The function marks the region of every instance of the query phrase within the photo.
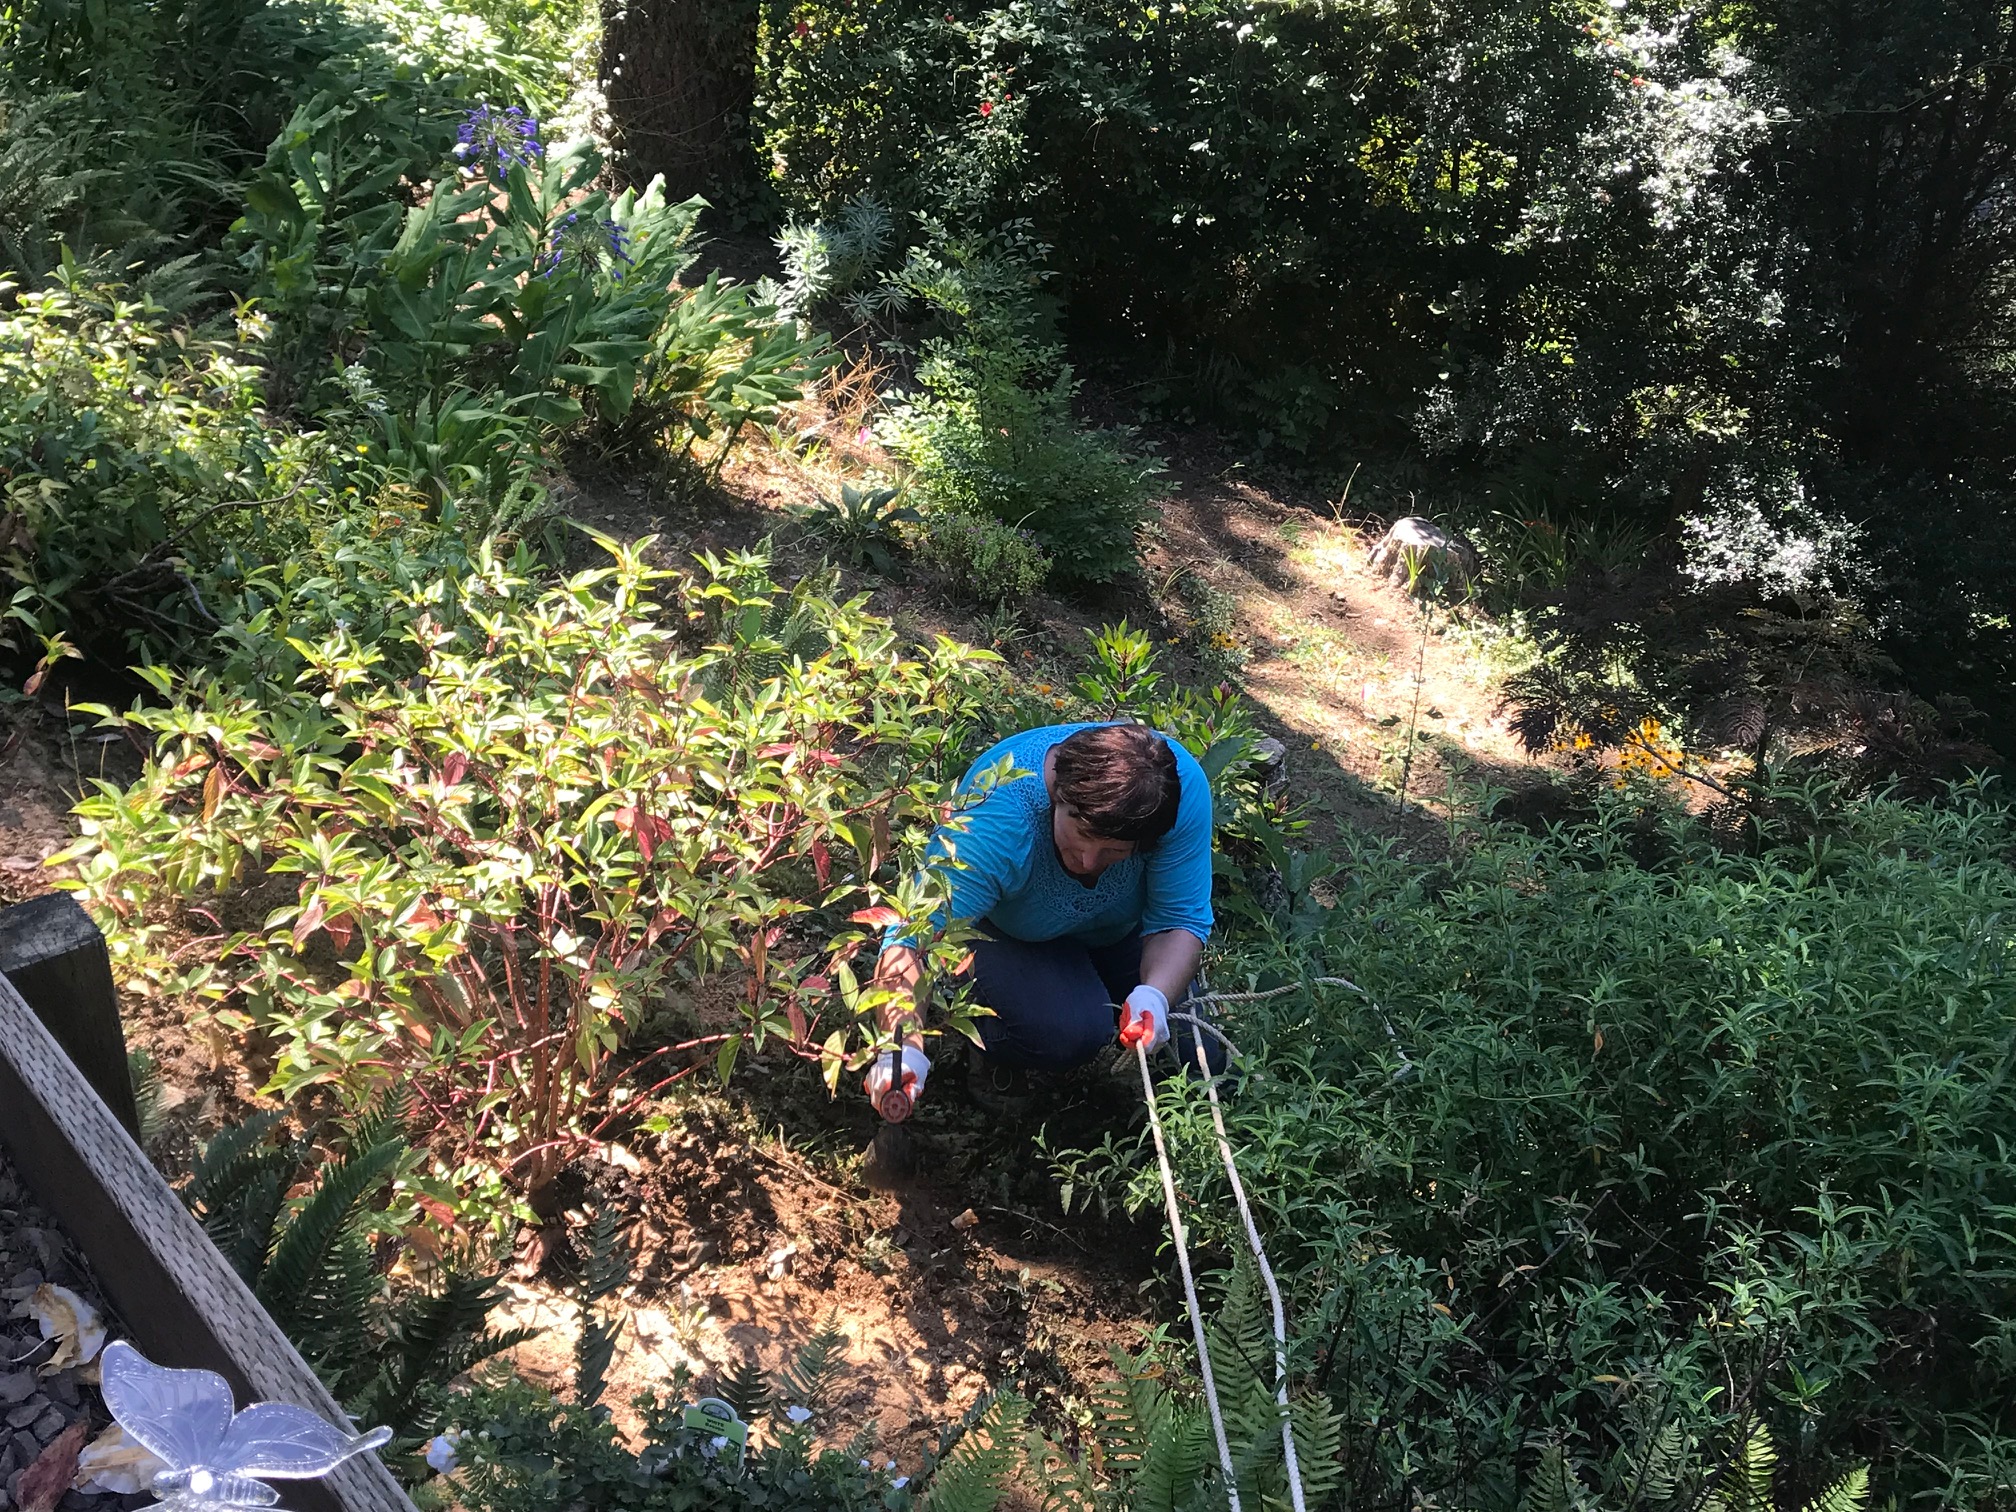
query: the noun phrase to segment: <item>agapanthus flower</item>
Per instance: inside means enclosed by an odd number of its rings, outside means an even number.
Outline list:
[[[625,269],[633,265],[627,232],[613,220],[588,217],[577,212],[566,215],[553,229],[541,273],[547,277],[565,265],[591,269],[607,267],[615,277],[621,278]]]
[[[487,105],[479,105],[469,112],[458,128],[458,142],[452,153],[458,161],[469,167],[483,167],[501,175],[514,165],[528,165],[544,152],[538,136],[538,122],[521,107],[513,105],[500,110]]]

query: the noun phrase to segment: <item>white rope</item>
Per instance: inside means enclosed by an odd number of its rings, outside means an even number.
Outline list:
[[[1192,1041],[1198,1067],[1204,1079],[1220,1153],[1258,1270],[1270,1299],[1275,1343],[1276,1398],[1281,1414],[1281,1434],[1293,1512],[1306,1512],[1290,1413],[1285,1306],[1239,1176],[1222,1113],[1215,1077],[1211,1072],[1201,1035],[1193,1035]],[[1191,1013],[1170,1013],[1171,1020],[1180,1020],[1213,1034],[1234,1058],[1240,1057],[1236,1046],[1217,1026]]]
[[[1285,1307],[1237,1169],[1222,1111],[1222,1106],[1201,1037],[1193,1036],[1193,1046],[1209,1099],[1218,1147],[1253,1254],[1270,1301],[1275,1342],[1276,1400],[1280,1411],[1284,1458],[1293,1512],[1306,1512],[1289,1402]],[[1135,1046],[1172,1235],[1231,1512],[1241,1512],[1237,1482],[1205,1335],[1172,1168],[1167,1150],[1144,1045],[1137,1041]],[[1359,985],[1341,977],[1322,977],[1267,990],[1242,993],[1207,993],[1187,1000],[1199,1004],[1265,1001],[1313,986],[1338,986],[1354,992],[1371,1002],[1402,1065],[1401,1076],[1414,1067],[1384,1011]],[[1167,1016],[1213,1036],[1235,1060],[1243,1058],[1235,1044],[1217,1025],[1193,1013],[1172,1012]]]
[[[1176,1248],[1189,1317],[1231,1512],[1241,1512],[1236,1475],[1231,1455],[1202,1322],[1201,1309],[1189,1259],[1186,1230],[1180,1214],[1173,1173],[1167,1152],[1148,1065],[1146,1045],[1138,1040],[1134,1043],[1160,1171],[1168,1217]]]

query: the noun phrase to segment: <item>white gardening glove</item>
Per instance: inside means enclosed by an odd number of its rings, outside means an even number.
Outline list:
[[[897,1069],[898,1057],[885,1052],[877,1055],[870,1065],[863,1087],[876,1109],[889,1118],[890,1112],[885,1110],[885,1099],[893,1090],[900,1090],[908,1100],[900,1116],[890,1121],[896,1121],[908,1116],[909,1109],[921,1095],[930,1071],[930,1059],[919,1049],[905,1045],[900,1052],[900,1076]]]
[[[1169,1040],[1169,1004],[1165,994],[1158,988],[1144,983],[1132,990],[1123,1006],[1119,1034],[1120,1043],[1131,1048],[1138,1042],[1151,1054]]]

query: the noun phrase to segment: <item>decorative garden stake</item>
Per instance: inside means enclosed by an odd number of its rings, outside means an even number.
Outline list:
[[[173,1369],[155,1365],[123,1340],[107,1346],[102,1357],[102,1391],[107,1407],[126,1435],[164,1463],[150,1484],[161,1506],[187,1512],[271,1507],[280,1496],[265,1480],[319,1478],[351,1458],[388,1443],[392,1431],[384,1426],[356,1435],[299,1406],[259,1401],[236,1413],[231,1388],[224,1378],[207,1370]]]
[[[703,1451],[710,1450],[716,1454],[731,1453],[733,1461],[739,1466],[746,1452],[748,1429],[732,1405],[719,1398],[707,1397],[685,1408],[681,1425],[690,1430],[709,1435]]]

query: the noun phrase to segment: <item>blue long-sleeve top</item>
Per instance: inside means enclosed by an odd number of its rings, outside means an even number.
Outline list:
[[[1212,929],[1211,888],[1212,801],[1208,779],[1196,759],[1178,743],[1161,734],[1175,753],[1181,793],[1175,827],[1156,844],[1106,868],[1089,888],[1065,871],[1052,838],[1052,805],[1042,773],[1047,753],[1085,723],[1030,729],[1003,740],[980,756],[962,778],[956,793],[968,799],[1003,758],[1026,775],[998,783],[936,831],[927,850],[927,865],[940,864],[950,880],[949,914],[962,921],[984,920],[1009,937],[1034,942],[1067,937],[1093,946],[1113,943],[1137,928],[1146,935],[1179,928],[1206,942]],[[892,928],[884,946],[914,941]]]

